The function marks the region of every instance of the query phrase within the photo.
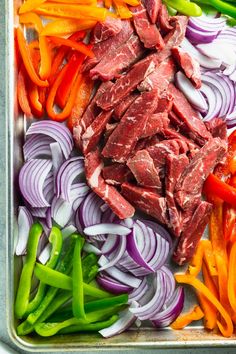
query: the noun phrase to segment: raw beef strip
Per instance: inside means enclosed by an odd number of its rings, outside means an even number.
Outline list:
[[[91,43],[94,44],[107,40],[107,39],[116,35],[122,30],[122,22],[120,19],[111,17],[106,17],[105,21],[103,22],[97,22],[97,23],[94,28],[92,34]]]
[[[141,138],[144,138],[152,136],[163,130],[163,129],[168,127],[169,123],[168,114],[167,112],[162,112],[160,113],[155,113],[149,116],[145,126],[143,129],[142,133]]]
[[[185,122],[180,119],[174,112],[173,110],[171,111],[170,111],[168,116],[172,125],[179,131],[180,130],[187,131],[187,128]]]
[[[111,158],[115,161],[120,162],[126,162],[136,144],[142,134],[143,127],[144,127],[149,116],[153,113],[156,108],[157,104],[158,93],[155,89],[154,91],[144,93],[139,96],[138,97],[125,113],[117,127],[110,136],[104,148],[103,149],[102,154],[104,157]]]
[[[201,200],[195,211],[192,217],[185,230],[182,234],[179,241],[177,248],[174,253],[173,259],[177,264],[182,265],[185,263],[190,261],[194,254],[195,250],[207,224],[209,220],[212,209],[212,205],[209,203]]]
[[[163,4],[162,4],[159,11],[158,16],[158,21],[160,29],[164,32],[168,32],[173,29],[173,27],[169,22],[169,15],[166,6]]]
[[[138,184],[142,186],[156,189],[157,193],[162,191],[162,185],[159,174],[159,170],[156,169],[153,160],[150,156],[147,150],[141,150],[137,152],[136,152],[135,156],[128,160],[127,165],[130,169],[134,176]]]
[[[110,51],[112,52],[116,50],[121,45],[127,41],[134,31],[134,29],[132,25],[130,20],[123,20],[122,23],[122,28],[120,32],[116,35],[107,39],[107,40],[94,44],[93,48],[93,52],[95,56],[94,58],[87,58],[83,66],[83,71],[87,71],[94,67],[97,63],[98,64],[103,57],[105,55]]]
[[[147,11],[152,24],[155,24],[157,21],[158,14],[161,7],[161,0],[146,0],[145,2],[145,6]]]
[[[174,62],[172,58],[168,58],[157,66],[155,70],[142,81],[138,87],[139,91],[149,91],[153,89],[153,88],[158,89],[162,92],[164,90],[168,87],[169,83],[174,81],[174,77],[176,70],[176,68]]]
[[[133,177],[131,172],[127,166],[123,164],[115,163],[111,165],[109,165],[104,167],[102,171],[103,178],[105,179],[106,183],[113,185],[121,185],[122,183],[130,181]]]
[[[166,162],[166,158],[168,154],[179,155],[179,146],[178,142],[173,139],[174,140],[165,140],[160,142],[153,146],[148,146],[147,150],[154,161],[154,163],[157,168],[163,166]]]
[[[166,199],[160,196],[159,194],[148,188],[140,187],[133,185],[129,183],[123,183],[122,186],[121,192],[125,197],[128,200],[137,208],[149,215],[150,215],[159,221],[160,223],[165,224],[167,223],[167,212]]]
[[[203,122],[199,117],[197,112],[193,109],[181,91],[176,88],[173,84],[170,84],[168,90],[172,94],[174,98],[173,105],[173,110],[184,125],[183,127],[184,131],[189,137],[195,141],[202,147],[208,140],[212,138],[212,136],[207,130]]]
[[[179,47],[176,47],[176,46],[172,48],[172,54],[177,63],[182,69],[187,77],[190,79],[194,86],[198,89],[201,87],[201,77],[200,66],[196,59],[192,57],[192,55],[186,52],[182,49]]]
[[[110,123],[106,124],[106,127],[104,135],[105,140],[106,142],[108,138],[117,126],[119,124],[117,123]]]
[[[193,155],[199,150],[199,146],[197,145],[191,140],[181,134],[172,128],[170,127],[166,128],[164,128],[161,133],[165,138],[169,140],[172,139],[178,139],[184,141],[188,144],[189,150],[191,154],[192,155]]]
[[[183,154],[178,156],[172,154],[168,154],[166,158],[166,170],[165,187],[167,206],[168,208],[169,222],[168,226],[176,237],[180,236],[182,229],[182,220],[180,212],[177,208],[174,198],[174,192],[175,186],[182,173],[185,168],[189,163],[187,156]]]
[[[155,48],[155,47],[159,50],[161,50],[164,46],[164,41],[156,25],[151,23],[149,20],[148,15],[146,10],[142,4],[138,5],[140,6],[130,7],[130,10],[133,14],[133,19],[135,28],[138,35],[140,39],[143,43],[146,48]]]
[[[212,135],[214,137],[218,137],[222,139],[223,140],[227,141],[227,126],[225,122],[220,118],[214,118],[209,121],[205,122],[205,125],[208,130]]]
[[[227,149],[227,143],[219,138],[213,138],[206,143],[195,155],[189,164],[183,172],[176,186],[175,191],[175,198],[181,208],[185,210],[191,205],[193,205],[200,200],[203,184],[209,174],[220,161],[222,160],[226,153]]]
[[[153,60],[153,56],[149,56],[135,64],[127,74],[122,76],[114,83],[113,87],[109,90],[102,96],[97,99],[97,105],[101,107],[101,108],[105,110],[109,110],[114,107],[119,103],[131,92],[137,87],[140,82],[144,80],[146,76],[148,76],[151,72],[155,70],[155,61]]]
[[[112,114],[112,111],[102,111],[95,119],[92,123],[86,130],[82,137],[82,148],[83,152],[85,155],[96,147],[104,130],[105,130],[107,124],[111,118]]]
[[[131,204],[112,186],[106,183],[103,178],[101,174],[102,170],[104,166],[98,148],[85,156],[85,171],[87,182],[91,189],[109,205],[112,210],[120,219],[124,219],[133,216],[135,211]]]
[[[120,120],[126,111],[133,102],[134,102],[138,95],[135,93],[131,93],[125,97],[114,109],[113,114],[113,118],[117,120]]]
[[[82,136],[85,131],[91,124],[94,120],[100,110],[97,106],[96,101],[100,96],[102,96],[107,89],[110,89],[113,84],[112,82],[105,82],[107,83],[102,83],[98,89],[95,95],[90,102],[80,121],[79,121],[77,126],[73,128],[73,135],[76,146],[81,148],[82,146]]]
[[[171,111],[173,104],[173,99],[174,99],[172,95],[168,92],[164,90],[160,95],[159,97],[157,109],[156,109],[155,113],[164,112],[170,113],[169,112]]]
[[[90,76],[93,80],[100,79],[104,81],[111,80],[120,77],[123,70],[128,68],[139,59],[144,54],[144,49],[142,44],[139,39],[134,33],[126,42],[117,48],[117,50],[111,51],[104,55],[100,62],[96,66],[90,70]]]

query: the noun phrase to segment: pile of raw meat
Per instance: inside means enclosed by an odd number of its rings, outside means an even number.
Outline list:
[[[175,74],[179,69],[189,78],[196,88],[201,87],[201,75],[198,63],[179,47],[185,35],[188,18],[184,16],[169,17],[165,6],[158,1],[147,0],[139,6],[130,8],[133,13],[133,21],[109,18],[103,23],[98,23],[93,31],[91,40],[95,57],[86,61],[83,69],[95,80],[101,83],[74,132],[74,136],[77,146],[82,150],[85,157],[86,177],[89,185],[111,208],[120,219],[132,217],[136,209],[148,214],[167,227],[173,235],[179,239],[173,258],[180,265],[190,260],[209,219],[212,206],[201,198],[204,181],[217,164],[223,160],[227,149],[226,124],[218,118],[206,124],[200,119],[198,114],[175,85]]]

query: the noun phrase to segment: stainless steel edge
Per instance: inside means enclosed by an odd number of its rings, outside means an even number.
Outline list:
[[[50,338],[41,338],[37,336],[29,336],[21,338],[16,334],[13,314],[14,292],[14,209],[14,163],[18,157],[19,153],[14,136],[16,132],[24,127],[24,123],[22,119],[16,120],[14,117],[14,105],[13,98],[15,93],[14,86],[14,63],[13,59],[14,53],[13,47],[14,43],[13,30],[14,19],[13,14],[13,2],[5,0],[5,6],[7,38],[6,42],[7,46],[6,63],[6,114],[7,124],[4,126],[7,139],[6,147],[6,154],[7,168],[5,172],[7,184],[6,193],[6,211],[7,215],[5,228],[6,252],[5,256],[7,268],[6,277],[6,309],[7,317],[6,319],[8,331],[11,341],[20,351],[35,352],[81,352],[121,350],[127,350],[131,351],[135,349],[143,351],[147,349],[161,349],[202,348],[210,347],[227,348],[236,348],[236,336],[227,339],[216,333],[211,333],[206,331],[200,326],[194,327],[190,327],[182,331],[174,331],[167,329],[159,331],[149,328],[138,329],[129,331],[118,336],[108,339],[101,338],[97,335],[79,335],[57,336]]]

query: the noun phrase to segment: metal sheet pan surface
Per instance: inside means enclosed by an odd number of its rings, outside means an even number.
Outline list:
[[[16,336],[16,322],[14,319],[14,296],[18,277],[21,266],[20,261],[14,255],[14,251],[16,235],[16,213],[19,202],[19,194],[17,188],[18,171],[22,163],[22,146],[24,139],[24,135],[26,128],[26,122],[23,117],[18,114],[15,100],[16,96],[16,79],[14,71],[14,27],[17,23],[16,11],[19,6],[19,0],[11,1],[5,0],[7,21],[7,28],[8,38],[6,38],[7,48],[7,60],[6,64],[7,70],[7,98],[6,105],[8,121],[7,128],[7,169],[8,179],[7,228],[6,236],[7,246],[6,264],[7,268],[7,287],[6,291],[7,305],[7,318],[8,332],[15,345],[23,350],[35,352],[39,351],[42,352],[53,351],[57,352],[72,351],[88,351],[95,350],[102,351],[114,349],[130,349],[134,348],[143,350],[149,348],[186,348],[215,347],[236,347],[236,335],[228,339],[217,333],[205,331],[200,323],[195,326],[191,326],[181,331],[174,331],[169,328],[157,331],[153,328],[149,327],[134,328],[120,335],[109,339],[105,339],[96,334],[88,334],[60,335],[49,338],[43,338],[36,335],[31,335],[23,337]],[[189,300],[186,304],[186,307],[190,307],[195,301],[194,295],[189,288],[185,290],[186,296]]]

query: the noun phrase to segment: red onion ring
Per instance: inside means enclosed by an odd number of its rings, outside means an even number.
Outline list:
[[[33,219],[31,214],[28,209],[24,206],[20,206],[18,210],[18,238],[15,250],[15,253],[17,256],[25,254],[26,250],[29,233],[31,227],[33,223]]]
[[[104,273],[100,273],[97,277],[96,280],[98,283],[100,285],[106,290],[114,294],[116,294],[129,293],[133,288],[126,285],[120,283],[108,276],[103,274]]]

